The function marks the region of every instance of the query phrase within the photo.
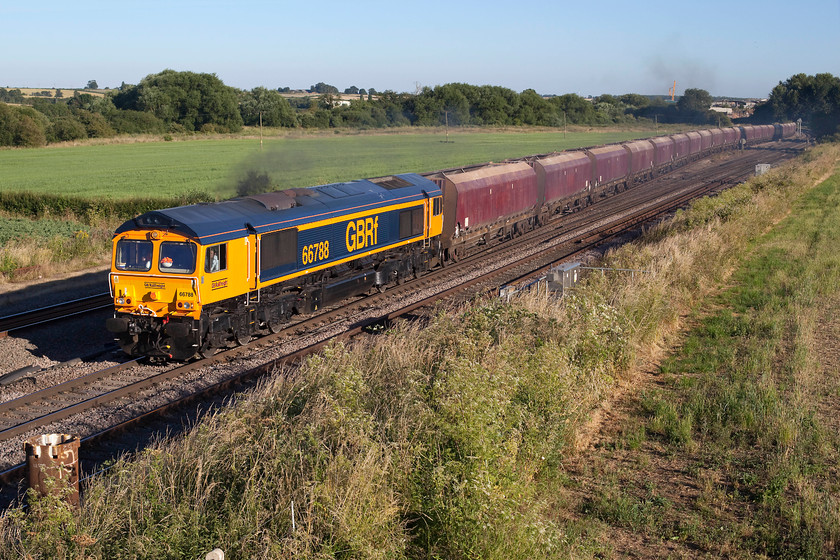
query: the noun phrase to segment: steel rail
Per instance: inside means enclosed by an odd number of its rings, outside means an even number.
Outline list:
[[[110,293],[101,293],[95,295],[23,312],[6,316],[0,318],[0,337],[11,331],[25,328],[85,313],[114,305]]]

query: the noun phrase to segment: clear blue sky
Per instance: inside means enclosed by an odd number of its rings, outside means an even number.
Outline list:
[[[257,86],[303,89],[322,81],[343,89],[352,86],[402,92],[456,81],[504,86],[519,92],[530,87],[542,94],[665,94],[675,79],[679,95],[687,88],[702,88],[717,96],[761,97],[795,73],[840,75],[840,0],[692,1],[679,0],[646,2],[606,0],[564,2],[559,0],[467,1],[277,0],[150,0],[143,2],[91,0],[7,0],[0,5],[3,51],[0,61],[0,87],[82,87],[92,79],[101,87],[117,87],[123,82],[135,84],[147,75],[167,69],[214,73],[228,85],[248,90]]]

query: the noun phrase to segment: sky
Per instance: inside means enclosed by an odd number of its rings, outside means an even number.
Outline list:
[[[321,81],[343,90],[350,86],[407,92],[452,82],[508,87],[518,92],[531,88],[541,94],[666,94],[675,80],[677,96],[689,88],[705,89],[715,96],[766,98],[774,86],[797,73],[840,75],[840,0],[617,1],[431,0],[416,2],[361,0],[228,0],[148,0],[142,3],[96,0],[41,0],[33,2],[6,0],[0,6],[3,49],[0,53],[0,87],[81,88],[94,79],[101,88],[139,83],[145,76],[167,69],[215,74],[227,85],[247,90],[255,87],[305,89]]]

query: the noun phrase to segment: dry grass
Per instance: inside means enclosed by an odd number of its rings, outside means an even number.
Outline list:
[[[76,231],[73,235],[29,236],[8,241],[0,245],[0,284],[18,284],[40,279],[54,277],[99,266],[106,266],[110,263],[111,245],[114,230],[119,224],[119,220],[109,219],[101,219],[85,229]],[[75,220],[67,218],[71,222]]]

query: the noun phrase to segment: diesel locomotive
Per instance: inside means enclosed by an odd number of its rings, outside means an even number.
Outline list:
[[[622,190],[712,152],[794,136],[795,123],[704,130],[422,174],[405,174],[266,193],[223,201],[147,212],[123,224],[115,231],[109,284],[116,309],[105,325],[127,354],[161,360],[185,361],[234,343],[243,344],[260,332],[277,332],[293,314],[311,313],[331,303],[421,275],[433,268],[532,229],[561,214],[577,210],[610,193]]]

